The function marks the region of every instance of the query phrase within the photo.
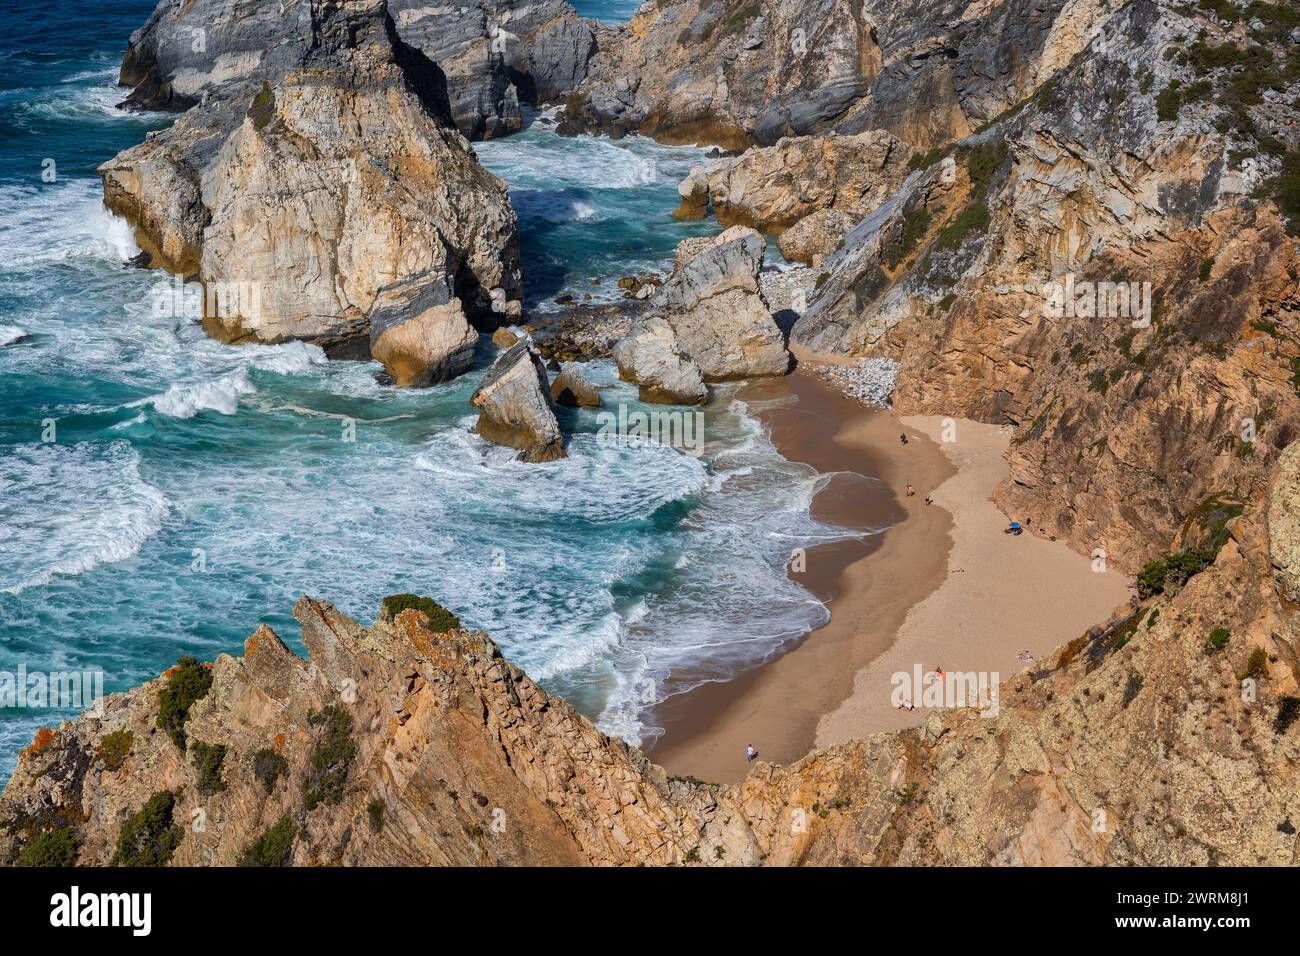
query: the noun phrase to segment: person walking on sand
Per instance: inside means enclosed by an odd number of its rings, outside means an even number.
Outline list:
[[[909,497],[914,496],[915,493],[912,485],[907,483],[906,488],[906,496]]]
[[[904,445],[908,444],[908,438],[904,432],[900,436],[900,444]]]
[[[758,753],[751,743],[746,746],[746,758],[747,762],[751,762],[757,758]]]

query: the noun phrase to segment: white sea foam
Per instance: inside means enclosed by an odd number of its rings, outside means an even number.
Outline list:
[[[27,334],[26,330],[15,325],[0,324],[0,348],[16,342],[24,338]]]
[[[162,491],[140,478],[138,453],[127,442],[119,440],[104,445],[72,444],[11,445],[0,459],[0,592],[13,593],[49,582],[57,575],[78,575],[102,563],[120,561],[136,554],[146,540],[160,530],[169,505]]]
[[[255,389],[248,379],[247,372],[242,368],[213,381],[185,385],[174,384],[163,394],[148,400],[160,414],[170,417],[184,419],[192,418],[202,410],[213,410],[225,415],[233,415],[237,410],[240,397],[253,393]]]
[[[102,203],[101,188],[97,180],[71,180],[65,183],[42,187],[9,185],[0,187],[0,263],[6,271],[36,267],[84,258],[105,260],[118,265],[140,253],[129,223],[110,214]]]

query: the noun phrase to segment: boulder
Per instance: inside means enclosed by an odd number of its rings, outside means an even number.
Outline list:
[[[823,209],[806,216],[781,234],[776,242],[783,257],[790,261],[807,263],[818,268],[844,243],[844,238],[858,220],[857,215],[834,209]]]
[[[740,237],[759,234],[754,229],[743,226],[732,226],[718,234],[709,236],[691,237],[680,241],[675,250],[674,272],[678,271],[695,256]]]
[[[674,333],[678,350],[693,360],[705,381],[713,382],[787,373],[790,362],[783,336],[760,293],[758,276],[762,266],[764,245],[763,237],[749,231],[690,258],[649,300],[651,312],[664,316]]]
[[[681,353],[672,327],[663,317],[651,316],[613,346],[613,354],[622,379],[638,386],[641,401],[663,404],[706,404],[709,394],[698,366],[687,356]]]
[[[573,407],[599,407],[603,404],[600,393],[584,376],[579,366],[565,361],[561,366],[561,371],[552,383],[550,392],[552,401],[558,404]]]
[[[520,341],[498,357],[471,398],[471,404],[481,411],[475,430],[486,440],[520,450],[522,460],[534,463],[552,461],[566,456],[562,436],[548,397],[546,372],[541,360],[530,348],[526,341]]]
[[[372,356],[384,364],[386,370],[398,387],[424,387],[450,379],[468,370],[472,366],[477,334],[467,321],[458,298],[454,297],[446,280],[417,278],[405,280],[381,290],[370,316],[370,347]]]
[[[500,349],[505,350],[510,348],[516,344],[521,338],[514,329],[502,326],[494,331],[491,338],[494,345]]]

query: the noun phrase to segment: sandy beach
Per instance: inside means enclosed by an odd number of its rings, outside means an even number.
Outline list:
[[[731,783],[746,775],[745,747],[752,742],[763,761],[790,764],[816,747],[920,723],[926,709],[898,710],[891,700],[893,674],[934,671],[996,673],[1002,680],[1024,668],[1023,652],[1038,658],[1107,617],[1129,594],[1127,578],[1115,572],[1096,573],[1089,559],[1054,541],[1003,533],[1008,521],[989,500],[993,488],[1005,475],[1010,430],[959,419],[901,417],[852,402],[804,370],[782,381],[753,386],[755,399],[789,390],[799,401],[758,412],[784,456],[836,475],[813,503],[818,519],[856,529],[888,527],[885,533],[808,551],[806,571],[790,574],[826,604],[832,619],[788,652],[734,680],[705,686],[669,700],[654,713],[665,732],[649,755],[673,774]]]

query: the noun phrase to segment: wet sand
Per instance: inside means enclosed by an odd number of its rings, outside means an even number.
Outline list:
[[[740,781],[748,770],[744,748],[752,742],[763,760],[791,764],[814,747],[820,721],[852,695],[856,673],[889,648],[910,607],[939,586],[946,576],[951,518],[941,507],[924,505],[924,497],[955,472],[937,444],[883,411],[865,408],[809,374],[798,372],[783,380],[754,384],[743,393],[785,457],[834,475],[813,502],[813,515],[822,522],[858,529],[890,529],[885,533],[809,549],[804,570],[791,567],[790,576],[827,604],[832,619],[781,656],[728,682],[708,684],[669,700],[654,710],[653,721],[666,730],[648,754],[672,774],[719,782]],[[762,401],[793,394],[798,402],[761,408]],[[903,492],[909,482],[917,493],[909,499]],[[901,431],[910,435],[906,447],[898,441]]]

